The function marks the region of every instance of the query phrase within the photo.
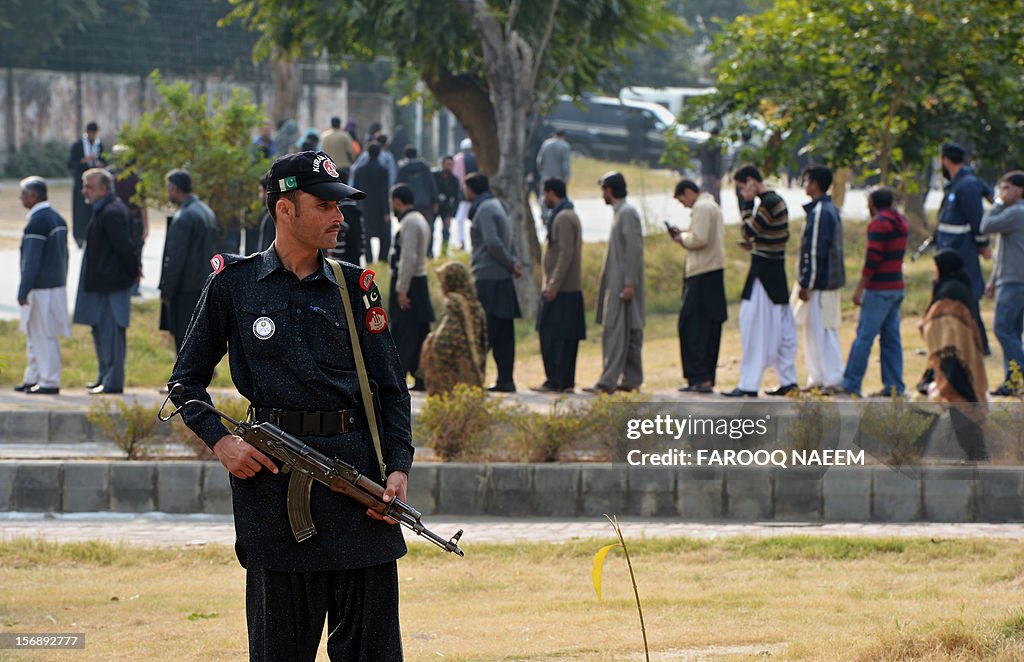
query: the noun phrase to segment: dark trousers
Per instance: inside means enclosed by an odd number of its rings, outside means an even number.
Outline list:
[[[714,386],[716,379],[716,368],[720,349],[722,322],[710,320],[706,315],[690,313],[683,307],[678,318],[678,329],[681,357],[684,377],[690,385],[697,385],[708,381]]]
[[[568,340],[552,338],[547,330],[542,330],[540,334],[541,353],[546,377],[545,386],[562,390],[574,388],[575,384],[575,374],[579,340]]]
[[[382,565],[359,569],[303,573],[278,572],[262,569],[248,569],[246,576],[246,610],[251,662],[295,662],[315,660],[326,618],[328,628],[327,651],[331,662],[399,662],[403,659],[398,607],[397,564],[393,561]]]
[[[201,290],[193,292],[182,292],[170,298],[168,305],[168,322],[169,330],[174,338],[176,349],[179,353],[196,306],[201,295]]]
[[[124,389],[125,377],[126,345],[126,329],[118,325],[112,314],[102,316],[99,325],[91,326],[93,340],[98,362],[97,382],[102,385],[105,391],[118,391]]]
[[[386,228],[381,235],[376,235],[366,234],[364,247],[366,261],[367,265],[379,260],[387,260],[390,250],[392,240],[391,233],[391,226],[389,222]],[[374,259],[371,238],[375,236],[380,240],[380,246],[377,260]]]
[[[487,320],[488,342],[497,367],[496,385],[503,386],[514,386],[513,371],[515,356],[515,332],[513,319],[500,318],[488,313]]]

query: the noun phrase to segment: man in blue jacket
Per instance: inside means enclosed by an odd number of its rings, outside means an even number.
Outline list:
[[[66,282],[68,262],[66,221],[49,205],[46,181],[39,177],[29,177],[20,182],[20,198],[23,206],[29,210],[28,221],[23,234],[20,265],[21,279],[17,296],[21,309],[21,330],[26,334],[27,362],[22,384],[14,387],[15,391],[31,394],[59,394],[61,366],[59,336],[70,337],[70,330],[66,292]]]
[[[804,353],[808,376],[808,388],[831,392],[839,390],[843,375],[842,353],[838,333],[840,322],[840,289],[845,283],[842,224],[839,213],[827,192],[833,181],[832,169],[822,166],[813,166],[804,171],[804,188],[812,202],[804,206],[806,217],[801,243],[798,280],[798,299],[793,308],[799,325],[803,327]]]
[[[955,143],[945,143],[941,149],[941,162],[943,175],[948,180],[938,215],[938,226],[936,234],[936,249],[941,250],[947,248],[955,250],[961,257],[970,279],[974,297],[980,301],[984,293],[985,283],[981,269],[979,255],[990,260],[992,255],[988,239],[981,231],[980,227],[983,215],[983,198],[991,196],[991,190],[965,162],[966,153],[963,147]],[[985,355],[990,353],[987,335],[983,322],[979,318],[981,334]]]

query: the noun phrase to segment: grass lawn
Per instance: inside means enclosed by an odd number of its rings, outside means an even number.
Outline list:
[[[669,539],[629,541],[653,659],[792,660],[1019,660],[1024,658],[1024,615],[1020,597],[1024,568],[1016,541],[782,537],[766,539],[735,538],[712,541]],[[86,651],[2,652],[9,660],[150,660],[154,659],[235,660],[245,657],[244,574],[228,548],[148,549],[95,542],[58,544],[23,539],[0,543],[0,580],[5,589],[0,605],[2,632],[85,632]],[[602,604],[597,601],[590,581],[591,559],[602,541],[579,541],[566,544],[469,545],[465,560],[454,559],[418,543],[399,564],[404,642],[407,660],[642,660],[642,640],[624,558],[616,551],[606,560]]]

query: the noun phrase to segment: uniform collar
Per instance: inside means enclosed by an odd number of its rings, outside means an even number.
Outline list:
[[[276,252],[276,242],[274,242],[264,251],[260,255],[260,262],[257,269],[257,281],[261,281],[279,269],[283,270],[285,269]],[[325,277],[336,286],[340,286],[334,275],[333,271],[327,263],[321,252],[318,256],[320,264],[320,269],[318,274],[313,277],[315,279],[321,276]]]

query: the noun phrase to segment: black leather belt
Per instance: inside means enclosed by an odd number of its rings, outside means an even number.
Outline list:
[[[357,409],[352,409],[336,411],[295,411],[266,407],[256,407],[254,412],[257,420],[273,423],[286,432],[297,435],[317,435],[324,436],[344,433],[365,428],[366,424],[365,412]]]

